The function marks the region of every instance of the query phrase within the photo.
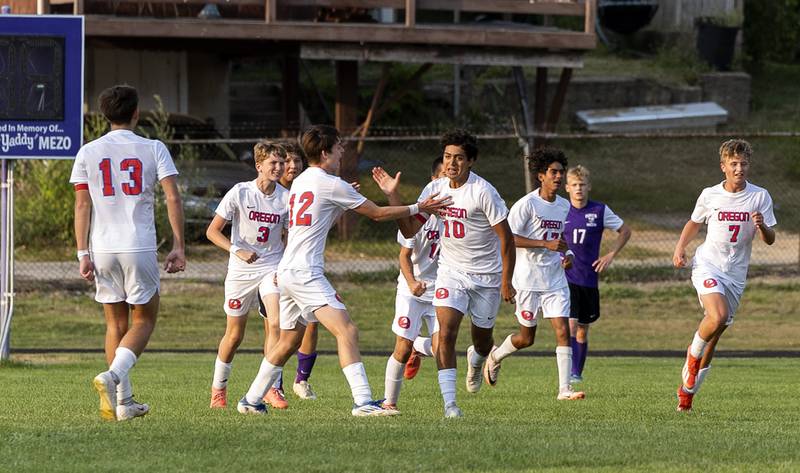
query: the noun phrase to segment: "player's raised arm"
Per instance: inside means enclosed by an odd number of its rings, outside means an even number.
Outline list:
[[[690,219],[685,225],[682,231],[673,255],[673,263],[674,267],[679,268],[685,267],[688,262],[685,253],[686,248],[691,240],[698,234],[702,224],[694,221]]]
[[[505,219],[492,227],[499,239],[501,247],[501,255],[503,267],[502,270],[501,295],[506,302],[513,303],[516,292],[512,285],[512,278],[516,261],[516,255],[515,238],[506,219]]]
[[[79,262],[79,269],[81,277],[89,281],[93,281],[94,277],[94,266],[90,258],[88,238],[91,218],[92,206],[92,201],[88,189],[85,185],[76,185],[76,190],[74,214],[74,228],[76,240],[77,253]]]
[[[631,237],[632,231],[627,224],[623,224],[617,231],[618,235],[614,244],[614,248],[605,255],[599,258],[591,264],[596,272],[600,273],[610,266],[613,260],[627,243]]]
[[[394,177],[390,176],[382,167],[376,167],[372,169],[373,179],[382,191],[387,197],[390,205],[395,206],[399,206],[403,204],[397,191],[399,184],[401,172],[396,173]],[[411,215],[402,217],[397,219],[398,227],[405,238],[411,238],[424,224],[428,217],[427,215],[418,215],[417,216]]]
[[[160,182],[165,194],[168,217],[173,236],[173,247],[166,259],[165,270],[169,273],[184,271],[186,265],[184,235],[184,216],[181,198],[177,183],[177,178],[174,175],[163,178]]]

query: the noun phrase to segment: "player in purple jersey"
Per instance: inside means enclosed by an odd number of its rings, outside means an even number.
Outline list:
[[[567,171],[567,183],[566,188],[570,198],[570,207],[565,224],[564,235],[569,248],[574,254],[573,266],[565,271],[569,285],[571,302],[570,321],[571,345],[573,349],[571,383],[582,382],[582,374],[588,350],[588,334],[590,325],[600,317],[600,302],[598,286],[598,275],[610,265],[631,237],[631,229],[604,203],[589,200],[589,193],[591,186],[589,170],[579,165]],[[600,247],[604,229],[610,229],[619,233],[612,249],[601,257]]]

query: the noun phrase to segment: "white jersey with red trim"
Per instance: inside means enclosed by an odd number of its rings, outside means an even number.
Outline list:
[[[287,246],[279,265],[279,270],[290,269],[320,272],[324,271],[324,253],[328,232],[338,217],[346,210],[353,210],[368,200],[356,191],[352,186],[337,176],[328,174],[318,166],[312,166],[303,172],[293,181],[289,195],[290,216]]]
[[[724,182],[702,190],[690,219],[697,223],[704,223],[708,225],[705,241],[697,248],[694,258],[694,264],[713,268],[725,274],[728,279],[737,284],[744,286],[749,265],[753,240],[756,234],[756,228],[752,220],[752,212],[760,212],[763,216],[765,225],[771,227],[777,224],[773,210],[773,202],[767,190],[747,182],[744,190],[734,193],[724,190]]]
[[[250,272],[267,272],[275,269],[280,261],[284,248],[282,238],[282,230],[288,227],[288,201],[289,191],[277,183],[271,194],[265,194],[257,187],[256,180],[237,183],[223,198],[216,210],[216,214],[232,223],[231,230],[231,243],[241,249],[257,253],[259,258],[250,265],[231,253],[228,266],[229,271]]]
[[[168,150],[162,142],[143,138],[128,130],[114,130],[82,147],[77,154],[69,181],[75,185],[87,184],[92,203],[92,210],[90,238],[90,249],[96,253],[129,253],[157,250],[154,216],[154,195],[157,183],[164,178],[178,174]]]
[[[408,239],[403,237],[402,233],[398,231],[397,241],[401,246],[412,250],[411,259],[415,279],[426,283],[427,288],[425,293],[418,297],[412,295],[402,271],[398,277],[397,293],[402,295],[416,298],[423,301],[430,302],[433,298],[438,267],[438,260],[440,248],[440,240],[442,225],[438,218],[432,215],[414,236]]]
[[[508,210],[504,201],[494,187],[487,181],[471,171],[467,181],[459,188],[450,188],[450,178],[441,178],[433,181],[424,188],[419,198],[420,202],[434,193],[439,193],[438,199],[449,195],[452,199],[452,204],[442,210],[440,217],[442,222],[440,266],[471,274],[494,274],[502,272],[502,263],[497,235],[492,227],[500,223],[507,218]]]
[[[570,208],[569,201],[558,195],[552,203],[541,198],[539,188],[523,197],[512,206],[508,219],[512,232],[521,237],[533,240],[557,240],[562,238],[566,219]],[[545,248],[518,248],[516,250],[516,262],[512,282],[515,289],[530,291],[551,291],[568,286],[564,270],[561,265],[562,254]]]

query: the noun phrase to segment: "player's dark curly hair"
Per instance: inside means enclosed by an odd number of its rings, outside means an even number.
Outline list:
[[[446,147],[450,145],[454,145],[462,148],[469,160],[476,160],[478,156],[477,138],[465,130],[461,129],[454,129],[443,134],[440,140],[440,144],[443,152]]]
[[[530,172],[536,176],[540,173],[546,173],[548,168],[552,163],[556,162],[561,163],[565,170],[568,166],[568,161],[564,153],[560,149],[544,147],[546,148],[537,148],[532,155],[526,157]]]
[[[137,91],[134,87],[127,85],[116,85],[102,91],[99,96],[98,101],[99,107],[103,115],[114,125],[125,125],[131,122],[134,114],[138,107],[138,95]]]

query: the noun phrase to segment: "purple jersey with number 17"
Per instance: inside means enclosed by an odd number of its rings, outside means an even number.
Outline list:
[[[598,287],[598,276],[591,264],[598,259],[604,229],[618,230],[624,223],[606,204],[589,200],[585,207],[579,209],[571,205],[566,219],[564,236],[569,248],[574,254],[573,264],[571,268],[566,271],[567,280],[571,284],[587,287]]]

